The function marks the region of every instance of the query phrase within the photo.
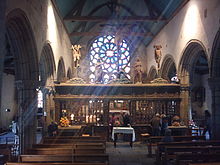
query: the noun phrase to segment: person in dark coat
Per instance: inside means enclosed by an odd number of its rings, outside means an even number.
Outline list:
[[[153,117],[150,123],[151,123],[152,129],[152,135],[155,136],[160,136],[161,127],[161,123],[160,114],[157,113],[155,117]]]
[[[210,139],[211,137],[211,115],[209,111],[207,110],[205,110],[205,122],[203,134],[204,136],[208,130],[209,136]]]
[[[127,127],[127,125],[128,127],[130,123],[130,119],[128,114],[126,113],[124,113],[123,116],[123,126]]]
[[[53,123],[52,121],[51,124],[48,125],[48,136],[53,136],[53,132],[54,128]]]

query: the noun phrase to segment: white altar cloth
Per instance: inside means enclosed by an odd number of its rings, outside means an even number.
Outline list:
[[[115,136],[113,135],[117,133],[128,134],[132,134],[132,141],[135,141],[135,132],[133,128],[131,127],[113,127],[112,133],[112,137],[113,141],[115,140],[114,138]]]

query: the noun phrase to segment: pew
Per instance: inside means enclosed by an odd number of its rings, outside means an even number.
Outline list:
[[[188,165],[220,165],[220,162],[210,162],[208,163],[191,163]]]
[[[38,163],[34,162],[36,163],[32,163],[26,162],[28,163],[20,162],[8,162],[4,164],[7,165],[108,165],[108,163],[101,163],[97,162],[91,163]]]
[[[92,153],[96,154],[100,154],[105,153],[105,148],[103,147],[101,148],[35,148],[29,149],[27,150],[27,154],[31,154],[48,155],[64,155],[81,154],[92,154]]]
[[[206,153],[200,153],[194,154],[182,153],[184,154],[180,154],[176,155],[176,160],[175,164],[178,165],[183,165],[188,164],[193,162],[193,163],[197,162],[201,163],[218,162],[220,161],[220,154],[216,154],[210,153],[212,154]]]
[[[76,162],[108,162],[109,160],[109,158],[107,154],[77,154],[73,155],[20,155],[19,158],[20,162],[33,162],[31,163],[38,162],[40,163],[45,162],[58,162],[56,163],[61,162],[65,163]]]
[[[48,144],[59,144],[57,143],[61,144],[70,143],[82,142],[97,143],[103,143],[107,142],[105,140],[97,139],[45,139],[44,138],[43,143]]]
[[[158,142],[162,142],[161,141],[164,136],[150,136],[147,141],[148,141],[148,145],[147,143],[148,149],[148,156],[151,157],[152,157],[152,145],[155,144],[157,145]],[[173,136],[173,138],[175,142],[186,141],[201,140],[206,140],[205,137],[206,136]]]
[[[220,146],[168,146],[166,147],[165,148],[165,156],[164,158],[165,162],[169,161],[171,159],[176,159],[176,156],[182,153],[187,154],[185,153],[194,154],[199,154],[203,153],[203,154],[207,153],[211,154],[215,154],[217,152],[218,154],[220,150]]]
[[[220,145],[220,141],[211,140],[209,141],[191,141],[175,142],[161,142],[157,143],[156,158],[156,162],[160,162],[162,160],[161,158],[165,157],[165,150],[167,147],[180,148],[181,151],[181,147],[185,147],[189,148],[194,146],[195,148],[195,146],[199,147],[206,146],[219,146],[217,147],[216,148],[217,150]]]
[[[1,159],[3,160],[1,161],[5,161],[9,160],[10,161],[12,157],[12,153],[11,149],[13,145],[11,144],[0,144],[0,155],[2,155]]]
[[[105,144],[103,143],[93,143],[79,142],[75,142],[77,143],[69,144],[50,144],[52,143],[48,144],[34,144],[33,143],[32,148],[89,148],[87,149],[92,148],[101,148],[105,147]]]
[[[55,136],[51,137],[46,137],[43,139],[101,139],[101,137],[99,136]]]

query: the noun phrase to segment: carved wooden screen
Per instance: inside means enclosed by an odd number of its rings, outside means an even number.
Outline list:
[[[132,103],[136,105],[132,107],[136,107],[136,111],[133,110],[133,119],[136,121],[133,121],[137,124],[145,124],[149,123],[151,119],[155,116],[156,113],[163,114],[164,114],[169,118],[171,119],[175,114],[179,115],[179,100],[169,100],[165,99],[167,100],[139,100]]]

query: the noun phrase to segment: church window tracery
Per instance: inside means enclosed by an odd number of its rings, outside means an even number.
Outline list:
[[[102,82],[99,83],[108,83],[108,81],[112,79],[116,79],[117,75],[121,69],[122,70],[123,70],[128,78],[130,78],[129,74],[130,70],[130,49],[127,41],[123,39],[121,42],[116,42],[116,40],[115,36],[110,35],[106,35],[98,38],[92,43],[90,50],[90,70],[92,73],[90,74],[90,78],[91,82],[96,82],[97,76],[95,72],[97,63],[101,63],[102,73],[103,71],[102,78]],[[118,43],[120,44],[115,44]]]

